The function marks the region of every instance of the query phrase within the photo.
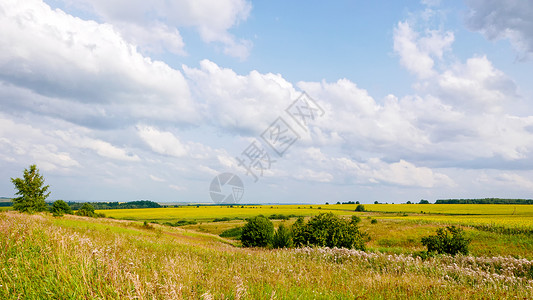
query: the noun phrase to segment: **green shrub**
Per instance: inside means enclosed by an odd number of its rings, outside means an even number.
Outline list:
[[[261,215],[250,219],[248,221],[243,228],[241,237],[241,241],[244,247],[266,247],[271,245],[274,233],[274,227],[271,221],[267,218]]]
[[[364,205],[360,204],[359,203],[356,207],[355,211],[359,212],[363,212],[366,211]]]
[[[311,218],[306,224],[301,217],[294,223],[292,228],[293,234],[293,241],[296,246],[306,246],[310,245],[315,246],[326,247],[353,248],[361,250],[365,250],[365,243],[370,240],[368,234],[360,232],[357,224],[361,219],[355,218],[349,221],[338,217],[332,213],[322,213]]]
[[[287,227],[284,226],[284,224],[281,224],[274,235],[273,240],[273,247],[276,248],[289,248],[293,247],[293,243],[291,230]]]
[[[377,224],[378,223],[377,219],[372,219],[371,222],[371,224]]]
[[[273,214],[268,217],[268,218],[272,220],[286,220],[290,219],[290,216],[288,216],[281,214]]]
[[[436,235],[425,237],[421,240],[422,244],[427,247],[429,253],[435,252],[439,254],[446,254],[455,255],[459,253],[468,254],[468,246],[470,242],[470,239],[467,239],[464,235],[464,231],[460,228],[453,226],[448,226],[445,228],[440,228],[436,230]]]
[[[53,204],[50,210],[53,215],[56,216],[61,216],[65,214],[72,214],[73,212],[71,208],[65,201],[61,200],[56,200]]]
[[[84,216],[96,218],[101,217],[105,217],[105,214],[101,213],[95,213],[95,209],[94,208],[91,204],[87,203],[84,203],[81,207],[75,214],[79,216]]]

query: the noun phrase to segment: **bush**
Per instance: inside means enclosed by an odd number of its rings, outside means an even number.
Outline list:
[[[280,214],[273,214],[268,217],[268,218],[272,220],[274,219],[277,220],[286,220],[290,219],[290,217],[286,215]]]
[[[289,228],[286,227],[282,224],[281,224],[274,235],[273,240],[273,247],[276,248],[291,248],[293,245],[292,234]]]
[[[432,236],[424,237],[421,241],[423,245],[427,247],[429,253],[435,252],[439,254],[446,254],[455,255],[459,253],[468,254],[468,246],[470,242],[470,239],[467,239],[464,235],[464,231],[460,228],[453,226],[448,226],[445,228],[440,228],[436,230],[436,235]]]
[[[242,230],[241,241],[244,247],[266,247],[272,244],[272,241],[274,233],[274,227],[271,221],[267,218],[261,215],[255,217],[248,220],[247,224],[243,228]]]
[[[50,210],[51,212],[54,216],[61,216],[64,214],[72,214],[73,212],[71,208],[65,201],[61,200],[56,200],[53,204]]]
[[[365,242],[370,240],[368,234],[360,232],[357,224],[360,219],[356,218],[349,221],[338,217],[332,213],[322,213],[311,218],[306,225],[303,218],[299,218],[293,225],[293,241],[296,246],[306,246],[310,245],[314,246],[325,247],[353,248],[361,250],[365,250]]]
[[[355,211],[359,212],[363,212],[366,211],[364,205],[360,204],[358,204],[355,210]]]
[[[101,213],[95,213],[95,209],[94,208],[91,204],[87,203],[84,203],[81,207],[75,214],[79,216],[84,216],[96,218],[101,217],[105,217],[105,214]]]
[[[377,224],[378,223],[377,219],[372,219],[371,222],[371,224]]]

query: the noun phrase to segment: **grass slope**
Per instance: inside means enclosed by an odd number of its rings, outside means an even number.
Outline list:
[[[288,250],[245,249],[232,246],[231,242],[214,235],[155,225],[145,226],[137,222],[67,216],[53,219],[49,214],[29,215],[3,211],[0,215],[0,299],[131,299],[352,299],[356,298],[369,299],[411,298],[418,299],[478,299],[531,298],[533,281],[532,261],[509,258],[441,257],[423,260],[406,255],[393,255],[337,249],[313,249],[309,248]]]

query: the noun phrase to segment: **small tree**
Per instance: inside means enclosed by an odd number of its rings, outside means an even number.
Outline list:
[[[40,175],[36,165],[31,165],[28,169],[24,169],[23,178],[11,178],[11,180],[17,190],[16,195],[21,196],[13,199],[13,208],[18,211],[31,213],[41,211],[47,211],[47,206],[45,199],[49,196],[50,192],[47,193],[49,186],[44,184],[44,179],[42,175]]]
[[[293,245],[292,234],[289,228],[285,227],[284,224],[281,224],[274,235],[273,240],[273,247],[276,248],[291,248]]]
[[[355,211],[360,212],[364,212],[365,210],[365,209],[364,205],[360,204],[359,203],[356,207]]]
[[[422,244],[428,248],[428,252],[436,252],[440,254],[446,254],[455,255],[459,253],[468,254],[468,246],[470,242],[470,239],[467,239],[464,235],[464,231],[460,228],[453,226],[448,226],[445,228],[440,228],[436,230],[436,235],[432,236],[425,237],[421,239]]]
[[[72,214],[72,210],[71,208],[65,201],[61,200],[56,200],[53,204],[50,210],[54,216],[61,216],[64,214]]]
[[[260,215],[253,218],[249,219],[247,223],[243,228],[241,238],[242,245],[246,247],[266,247],[272,244],[272,241],[274,233],[274,227],[272,222],[267,218],[261,215]]]
[[[421,199],[419,202],[419,204],[429,204],[431,203],[427,200]]]

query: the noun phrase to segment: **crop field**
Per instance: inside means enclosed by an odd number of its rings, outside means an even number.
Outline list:
[[[278,205],[270,206],[266,205],[250,206],[186,206],[167,208],[126,209],[104,210],[98,210],[97,212],[106,214],[106,216],[118,219],[146,221],[155,221],[159,222],[183,220],[210,221],[219,218],[239,218],[243,219],[259,215],[269,216],[273,214],[291,215],[298,216],[310,216],[315,215],[321,212],[332,212],[336,214],[345,215],[354,214],[353,209],[349,212],[338,209],[330,209],[325,205]]]
[[[47,213],[30,215],[9,211],[0,213],[0,299],[286,299],[531,299],[533,295],[533,261],[511,257],[467,256],[437,256],[425,260],[405,253],[318,248],[281,249],[277,250],[238,247],[234,240],[223,239],[217,235],[180,228],[131,221],[70,216],[54,217]],[[418,224],[396,220],[386,220],[371,224],[370,219],[363,217],[362,226],[366,230],[375,225],[374,234],[388,236],[390,245],[411,235],[430,233],[435,228],[430,224]],[[223,222],[234,226],[239,220]]]

